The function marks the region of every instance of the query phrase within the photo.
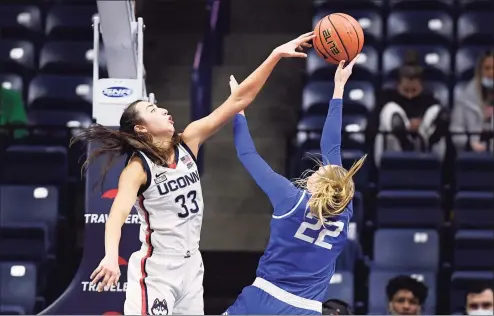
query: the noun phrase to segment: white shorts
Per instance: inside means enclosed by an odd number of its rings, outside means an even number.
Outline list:
[[[148,258],[145,251],[141,250],[132,254],[128,262],[128,280],[124,310],[124,315],[204,315],[203,288],[203,279],[204,269],[201,255],[199,251],[195,251],[190,257],[186,258],[182,255],[159,255],[154,253]]]

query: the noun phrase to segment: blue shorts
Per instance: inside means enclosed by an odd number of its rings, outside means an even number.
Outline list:
[[[321,315],[321,313],[313,310],[304,309],[293,306],[281,301],[255,286],[249,286],[244,289],[233,305],[229,307],[223,315]]]

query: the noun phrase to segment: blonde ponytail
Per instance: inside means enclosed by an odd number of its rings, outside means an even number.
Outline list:
[[[341,213],[353,198],[355,191],[353,177],[362,166],[366,158],[366,154],[353,164],[349,171],[340,166],[332,165],[324,166],[319,160],[315,160],[320,167],[318,171],[308,170],[304,171],[302,178],[295,180],[295,183],[305,189],[307,189],[308,178],[315,177],[310,189],[312,195],[308,203],[312,214],[317,215],[319,219],[323,224],[325,218],[333,217]]]

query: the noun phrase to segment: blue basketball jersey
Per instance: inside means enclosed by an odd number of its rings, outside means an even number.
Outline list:
[[[299,201],[291,210],[281,215],[274,214],[270,224],[271,233],[267,247],[258,265],[257,276],[272,283],[288,292],[304,298],[322,302],[325,301],[330,280],[334,272],[336,259],[341,252],[347,240],[348,226],[353,213],[352,202],[349,203],[347,207],[341,214],[330,219],[326,219],[323,225],[318,218],[311,213],[308,207],[310,195],[307,191],[304,191]]]

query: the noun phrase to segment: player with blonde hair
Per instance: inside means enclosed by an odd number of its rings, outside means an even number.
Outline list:
[[[322,314],[322,304],[327,298],[329,282],[334,272],[336,260],[347,240],[348,226],[353,213],[352,201],[355,189],[352,177],[364,163],[364,156],[348,170],[342,167],[340,152],[342,121],[342,100],[344,88],[358,56],[344,68],[345,61],[340,62],[335,74],[335,84],[333,98],[330,102],[328,115],[323,130],[321,141],[322,161],[317,171],[309,171],[310,175],[295,181],[300,189],[284,177],[274,172],[259,155],[250,136],[245,116],[242,111],[235,117],[234,128],[234,137],[238,158],[260,187],[268,196],[274,208],[271,223],[271,233],[267,247],[258,265],[257,277],[252,285],[245,288],[236,301],[225,313],[226,315],[245,314]],[[233,78],[230,84],[233,92],[237,85]]]

